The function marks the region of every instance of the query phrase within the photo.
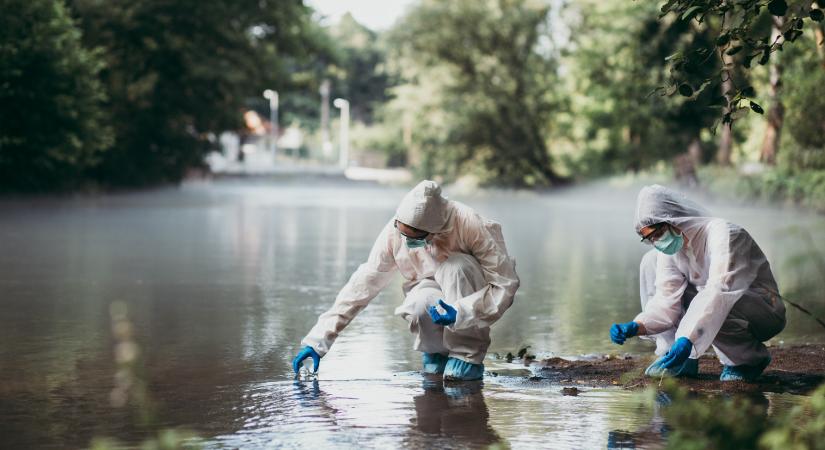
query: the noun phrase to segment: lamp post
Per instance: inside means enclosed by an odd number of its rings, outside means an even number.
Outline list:
[[[269,100],[271,128],[271,134],[270,149],[273,156],[274,157],[277,150],[277,142],[279,131],[278,120],[279,98],[278,92],[273,90],[268,89],[263,92],[263,97]]]
[[[332,150],[332,145],[329,140],[329,98],[331,90],[331,85],[330,80],[324,79],[321,84],[319,91],[321,98],[320,125],[321,129],[321,138],[322,158],[326,160],[331,152]]]
[[[340,121],[340,128],[339,145],[340,149],[339,156],[339,165],[344,169],[346,169],[348,165],[349,154],[349,141],[348,137],[349,127],[349,115],[350,117],[349,108],[350,104],[346,99],[336,98],[333,103],[335,107],[341,110]]]

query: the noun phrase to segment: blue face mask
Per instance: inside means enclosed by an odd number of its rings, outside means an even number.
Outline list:
[[[408,237],[405,237],[405,243],[408,249],[425,247],[428,243],[425,238],[420,239],[416,239]]]
[[[684,244],[684,237],[680,234],[674,234],[669,228],[664,234],[653,242],[653,246],[658,250],[667,255],[673,255],[680,251]]]

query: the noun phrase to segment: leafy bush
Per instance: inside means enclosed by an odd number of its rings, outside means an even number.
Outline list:
[[[97,77],[103,65],[100,53],[81,46],[81,34],[61,0],[0,0],[0,81],[0,190],[45,190],[65,188],[77,183],[85,170],[98,164],[104,150],[111,144],[112,136],[103,112],[104,90]]]
[[[668,449],[679,450],[738,449],[757,449],[770,450],[807,449],[818,450],[825,449],[825,384],[818,388],[798,405],[787,411],[768,414],[768,401],[763,397],[726,396],[712,397],[697,397],[673,380],[668,380],[663,390],[670,399],[670,403],[664,410],[664,415],[672,431],[668,436]]]

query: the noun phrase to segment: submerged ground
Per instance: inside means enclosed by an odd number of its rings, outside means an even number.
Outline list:
[[[722,366],[713,355],[705,355],[700,360],[698,378],[681,378],[680,383],[693,391],[706,392],[750,393],[763,392],[807,394],[825,381],[825,345],[810,345],[783,346],[771,348],[772,362],[760,378],[754,382],[724,382],[718,381]],[[551,380],[564,386],[577,388],[617,386],[627,389],[640,389],[658,384],[661,380],[643,376],[644,369],[654,360],[653,356],[626,356],[605,355],[579,359],[566,359],[557,357],[536,361],[526,361],[527,366],[534,369],[533,379]],[[576,390],[567,390],[574,394]]]

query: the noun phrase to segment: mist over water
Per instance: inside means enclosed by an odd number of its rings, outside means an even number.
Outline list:
[[[447,386],[419,376],[420,355],[414,352],[406,323],[392,313],[402,300],[399,277],[353,321],[323,360],[318,383],[293,381],[290,362],[302,338],[366,255],[406,189],[328,180],[266,182],[250,180],[226,180],[151,191],[90,197],[0,201],[0,442],[8,448],[86,446],[92,437],[106,435],[136,443],[144,435],[127,409],[113,409],[110,402],[115,370],[109,310],[112,301],[127,304],[150,393],[157,402],[161,425],[191,428],[206,440],[207,448],[340,446],[355,447],[533,445],[552,439],[559,447],[602,448],[615,430],[650,430],[656,443],[656,413],[630,392],[592,389],[576,397],[563,397],[558,386],[514,376],[487,377],[483,384]],[[639,310],[638,263],[649,247],[639,243],[632,222],[638,185],[600,184],[545,194],[505,191],[449,195],[501,224],[510,254],[514,254],[522,284],[513,306],[493,328],[491,354],[513,352],[528,344],[538,356],[651,352],[651,345],[636,340],[619,348],[608,341],[610,323],[631,320]],[[815,256],[799,257],[825,236],[825,218],[780,208],[729,205],[696,197],[714,213],[747,228],[768,256],[783,292],[823,314],[818,294],[822,281]],[[788,308],[788,328],[772,342],[822,342],[822,334],[812,320]],[[518,369],[518,365],[489,358],[488,369]],[[781,404],[790,400],[773,394],[769,400]]]

